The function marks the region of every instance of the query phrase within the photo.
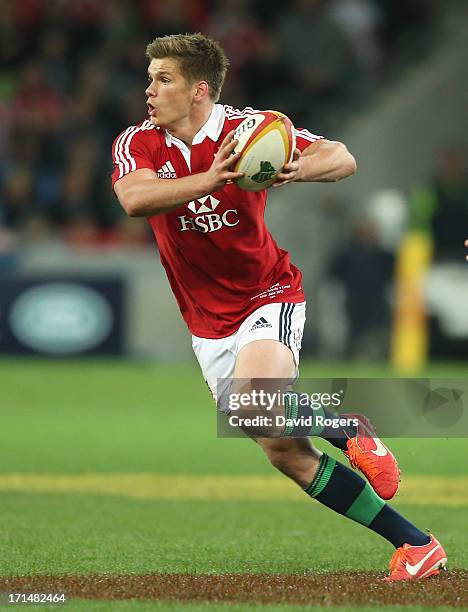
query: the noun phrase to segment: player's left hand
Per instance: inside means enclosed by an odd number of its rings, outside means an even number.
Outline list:
[[[297,175],[299,170],[299,159],[301,155],[300,150],[296,148],[294,151],[292,160],[283,167],[281,171],[277,176],[275,181],[272,186],[276,188],[281,187],[296,180]]]

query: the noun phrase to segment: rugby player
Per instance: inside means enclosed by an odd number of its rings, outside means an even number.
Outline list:
[[[263,222],[267,191],[246,192],[234,183],[242,175],[231,170],[241,153],[233,154],[237,141],[233,139],[235,128],[254,111],[251,107],[240,110],[218,103],[229,62],[219,44],[201,34],[182,34],[156,38],[147,48],[149,82],[146,90],[148,118],[138,125],[128,127],[116,139],[113,146],[113,189],[125,211],[131,217],[146,217],[154,233],[162,263],[184,319],[192,335],[193,348],[213,397],[217,400],[217,380],[292,380],[296,376],[305,317],[305,301],[300,272],[291,262],[288,253],[279,248]],[[364,416],[355,414],[354,425],[343,426],[338,433],[325,428],[318,434],[343,451],[352,465],[366,476],[368,483],[355,471],[314,448],[306,433],[275,437],[252,435],[274,467],[297,483],[312,498],[381,535],[396,547],[387,580],[404,580],[422,578],[439,572],[446,562],[446,555],[439,542],[404,518],[383,500],[392,498],[398,488],[399,472],[396,460]],[[356,171],[356,161],[344,144],[318,136],[305,129],[296,129],[296,147],[292,161],[284,166],[273,187],[279,188],[293,182],[335,182],[350,176]],[[285,410],[300,412],[303,416],[311,413],[310,405],[299,409],[293,391]]]

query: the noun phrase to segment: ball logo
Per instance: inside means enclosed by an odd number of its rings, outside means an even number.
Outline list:
[[[50,283],[32,288],[22,293],[13,304],[9,316],[11,329],[16,338],[25,346],[46,354],[63,355],[79,353],[96,347],[108,336],[113,324],[113,313],[105,299],[93,289],[72,283]]]
[[[219,230],[224,227],[233,227],[239,223],[237,210],[233,209],[227,210],[220,214],[214,212],[220,203],[220,201],[211,195],[208,195],[192,201],[187,205],[187,209],[196,215],[195,217],[187,215],[178,216],[181,232],[190,230],[205,233],[211,233]]]
[[[255,116],[253,116],[242,122],[236,129],[234,134],[233,139],[237,140],[243,134],[247,131],[250,130],[255,127],[257,122]]]
[[[260,161],[260,170],[256,173],[251,176],[251,180],[258,183],[263,183],[273,178],[276,174],[276,170],[269,161]]]

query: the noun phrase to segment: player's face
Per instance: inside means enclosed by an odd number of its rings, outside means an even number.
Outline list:
[[[149,84],[145,92],[147,96],[148,115],[152,124],[160,127],[169,128],[174,126],[189,116],[195,89],[194,84],[189,84],[181,73],[177,60],[169,58],[153,59],[148,67]]]

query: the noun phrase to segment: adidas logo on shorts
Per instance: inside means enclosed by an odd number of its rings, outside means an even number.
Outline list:
[[[270,328],[273,326],[263,317],[262,317],[256,321],[249,331],[251,332],[261,328]]]
[[[173,166],[170,161],[168,161],[157,171],[158,178],[165,179],[172,179],[177,178],[176,172],[174,167]]]

